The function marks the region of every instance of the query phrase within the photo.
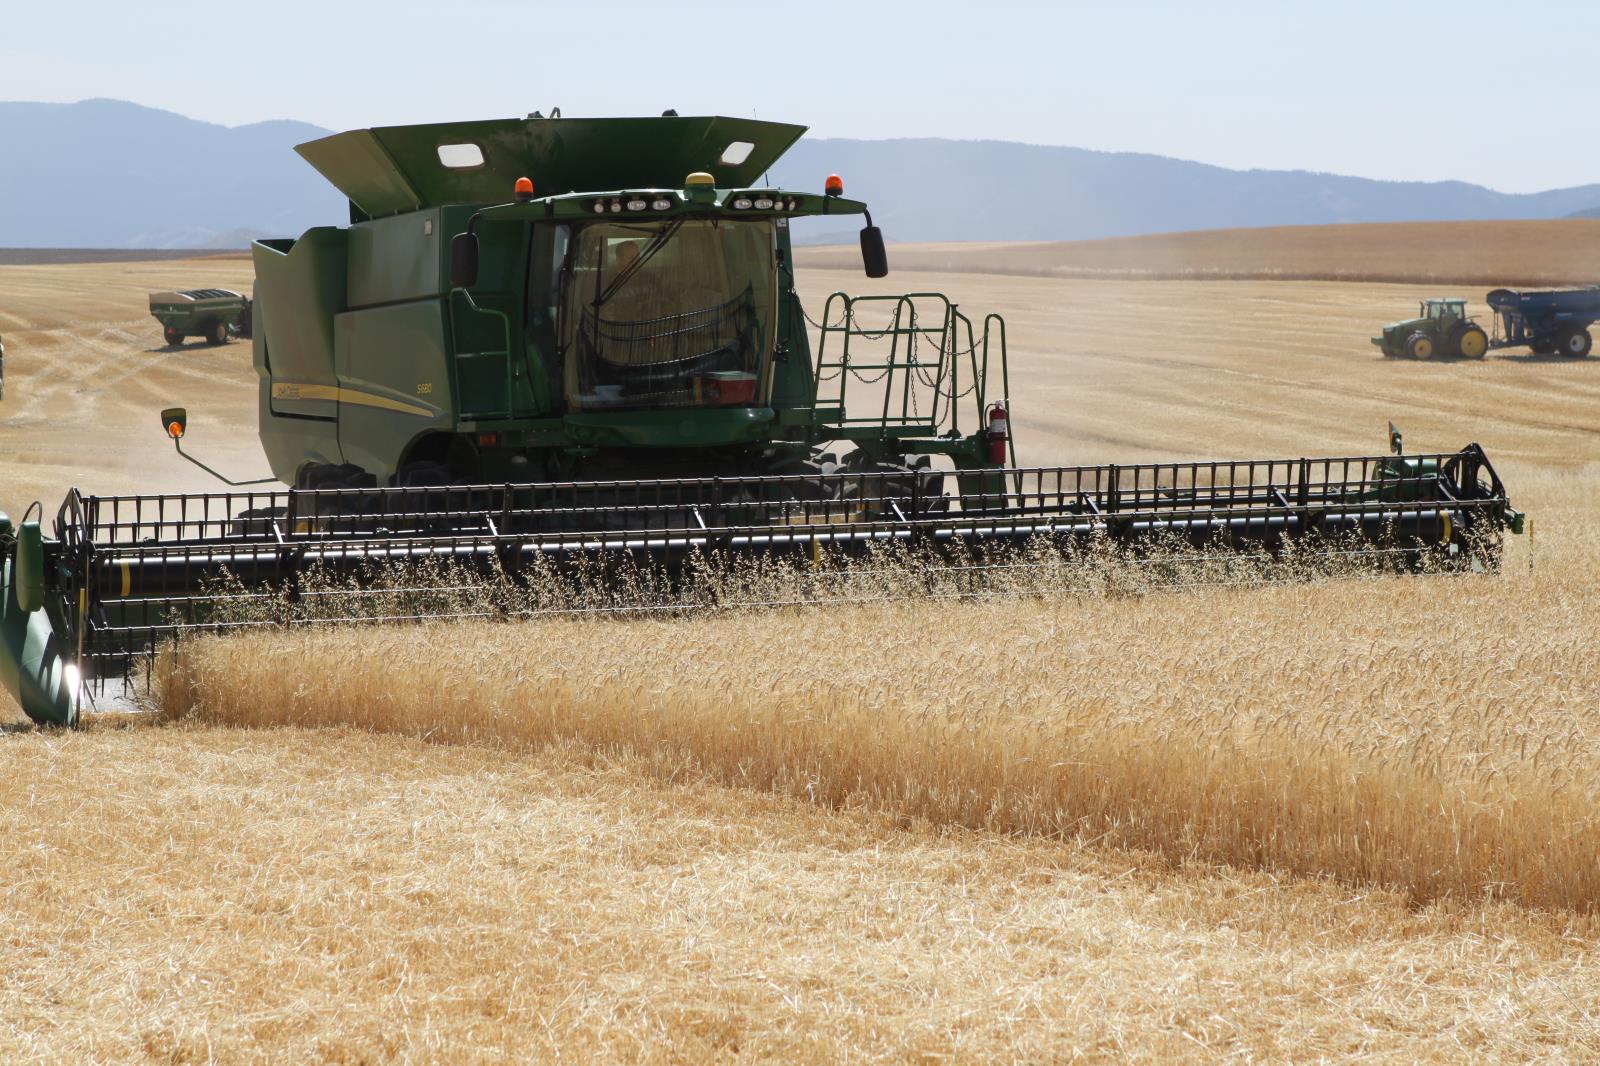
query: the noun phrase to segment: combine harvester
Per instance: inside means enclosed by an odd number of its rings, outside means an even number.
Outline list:
[[[350,199],[351,225],[256,243],[255,365],[260,378],[260,438],[276,479],[294,488],[195,495],[67,497],[47,538],[35,508],[16,526],[0,518],[0,678],[36,722],[68,724],[160,641],[194,632],[315,620],[293,607],[343,580],[341,620],[387,621],[432,614],[396,607],[392,594],[360,605],[375,572],[417,572],[415,595],[425,602],[445,570],[512,582],[531,573],[611,573],[642,564],[674,581],[688,559],[792,556],[802,573],[883,545],[911,545],[966,573],[1028,556],[1007,545],[1183,543],[1259,555],[1349,550],[1413,561],[1426,554],[1452,570],[1496,563],[1502,528],[1520,521],[1480,447],[1449,453],[1085,467],[1017,468],[1002,319],[973,320],[941,295],[829,297],[814,352],[793,277],[791,222],[814,216],[863,216],[860,244],[868,277],[887,273],[884,245],[864,203],[845,198],[837,175],[815,193],[765,187],[760,178],[804,129],[765,121],[668,116],[646,119],[524,119],[348,131],[300,146],[299,152]],[[181,454],[186,412],[173,408],[161,418]]]

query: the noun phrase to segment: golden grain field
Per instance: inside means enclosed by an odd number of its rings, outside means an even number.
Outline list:
[[[1084,279],[1342,281],[1370,283],[1439,283],[1481,290],[1502,287],[1600,284],[1600,219],[1561,219],[1475,222],[1380,223],[1201,231],[1066,242],[924,244],[897,248],[893,260],[896,270],[976,273]],[[848,270],[860,257],[856,248],[820,247],[797,250],[799,264]]]
[[[1391,888],[1415,900],[1503,898],[1538,907],[1600,913],[1600,745],[1580,728],[1600,688],[1600,659],[1561,635],[1600,631],[1600,599],[1569,588],[1561,575],[1600,567],[1600,535],[1587,533],[1548,556],[1542,569],[1492,578],[1341,579],[1317,585],[1006,600],[945,606],[908,602],[665,619],[447,624],[424,629],[318,629],[185,643],[159,664],[156,700],[166,716],[221,726],[357,727],[436,741],[497,744],[524,751],[570,741],[605,757],[658,759],[669,779],[682,773],[822,804],[977,830],[1076,839],[1185,859]],[[1470,622],[1518,613],[1537,621],[1515,637],[1465,631]],[[1417,598],[1428,600],[1437,622],[1416,626]]]
[[[1494,577],[1381,579],[967,605],[909,604],[622,623],[552,622],[270,636],[249,643],[193,643],[164,665],[165,722],[105,716],[77,735],[0,735],[6,794],[0,1044],[8,1061],[761,1061],[1584,1060],[1600,1056],[1600,970],[1595,961],[1600,754],[1593,738],[1600,565],[1600,364],[1505,353],[1475,364],[1384,362],[1364,338],[1432,288],[1398,283],[1121,281],[915,272],[886,280],[1008,315],[1024,462],[1087,462],[1376,450],[1389,417],[1417,449],[1481,441],[1535,524]],[[196,409],[190,443],[251,474],[254,389],[244,346],[163,354],[141,295],[194,277],[194,265],[0,266],[0,332],[7,340],[7,390],[0,412],[0,507],[79,483],[95,492],[194,487],[149,412],[173,402]],[[852,274],[816,271],[804,296],[863,287]],[[247,264],[207,264],[200,283],[247,285]]]

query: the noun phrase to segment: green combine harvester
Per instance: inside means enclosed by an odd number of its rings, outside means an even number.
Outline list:
[[[592,574],[624,559],[672,575],[698,556],[792,556],[802,569],[885,545],[915,545],[969,571],[1017,562],[1008,545],[1176,542],[1254,554],[1362,550],[1407,560],[1426,552],[1454,570],[1495,565],[1502,529],[1520,521],[1488,459],[1476,444],[1453,453],[1045,468],[1017,467],[1003,320],[973,319],[940,294],[828,297],[814,323],[816,347],[795,285],[791,225],[804,217],[859,216],[865,274],[887,274],[883,236],[835,175],[806,191],[770,187],[761,176],[804,131],[800,126],[725,117],[676,117],[500,120],[356,130],[300,145],[299,152],[350,199],[350,224],[255,244],[254,365],[260,381],[259,434],[278,487],[185,495],[93,497],[70,491],[47,536],[37,504],[16,525],[0,516],[0,680],[35,721],[69,725],[163,640],[233,627],[294,622],[302,616],[239,619],[237,600],[290,603],[316,594],[313,574],[360,584],[377,569],[475,571],[501,580],[568,567]],[[415,617],[389,601],[349,618],[376,621]],[[187,414],[172,408],[161,421],[183,455]]]
[[[1383,328],[1381,335],[1371,338],[1371,343],[1391,358],[1407,357],[1419,360],[1427,360],[1439,356],[1483,359],[1491,345],[1489,335],[1467,314],[1465,299],[1440,298],[1420,301],[1418,317],[1389,324]]]

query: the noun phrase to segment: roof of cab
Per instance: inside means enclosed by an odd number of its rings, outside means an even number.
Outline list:
[[[368,217],[380,217],[447,204],[489,204],[510,201],[516,178],[528,176],[541,196],[625,188],[677,188],[695,170],[711,173],[719,186],[749,186],[805,132],[804,126],[740,118],[663,116],[648,118],[530,118],[383,127],[342,132],[297,146],[296,150]]]

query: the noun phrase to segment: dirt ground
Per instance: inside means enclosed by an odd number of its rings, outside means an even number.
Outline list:
[[[566,1057],[627,1061],[1352,1059],[1569,1061],[1600,1056],[1600,989],[1589,919],[1465,901],[1419,908],[1392,893],[1198,864],[1177,867],[1113,848],[963,831],[730,788],[558,748],[530,755],[339,731],[129,727],[53,737],[22,728],[0,737],[6,833],[0,835],[0,906],[10,917],[0,937],[0,1045],[9,1061],[490,1061]],[[1432,285],[1076,279],[920,270],[865,284],[856,271],[814,270],[801,291],[814,315],[829,291],[944,290],[974,317],[998,311],[1009,324],[1013,419],[1024,464],[1381,452],[1390,418],[1418,451],[1481,442],[1539,531],[1514,545],[1508,569],[1600,521],[1600,356],[1577,361],[1504,351],[1477,363],[1385,361],[1366,338],[1437,291]],[[37,498],[52,515],[69,485],[100,494],[211,488],[210,479],[175,455],[156,422],[160,407],[188,406],[190,450],[237,478],[266,473],[254,435],[256,390],[247,343],[166,350],[143,301],[150,290],[207,285],[249,289],[248,262],[0,265],[0,332],[7,350],[0,418],[0,508],[14,515]],[[1518,618],[1430,619],[1424,595],[1406,617],[1415,625],[1490,626],[1523,640]],[[1208,638],[1250,640],[1250,619],[1216,618]],[[1594,640],[1548,617],[1536,639]],[[1533,701],[1560,677],[1527,677],[1522,698]],[[1374,692],[1385,684],[1382,663],[1365,662]],[[1328,624],[1308,595],[1305,625]],[[1265,648],[1252,685],[1274,669]]]
[[[1581,361],[1508,349],[1479,362],[1385,360],[1367,340],[1385,322],[1414,314],[1417,300],[1437,293],[1432,286],[1269,281],[1227,282],[1077,280],[917,271],[870,283],[850,271],[817,270],[803,276],[802,294],[814,316],[830,291],[945,291],[968,314],[1001,313],[1009,331],[1014,424],[1022,463],[1034,464],[1381,452],[1386,420],[1398,422],[1413,450],[1453,448],[1477,439],[1505,471],[1579,468],[1600,461],[1600,354]],[[0,507],[14,513],[36,498],[53,511],[69,485],[97,494],[204,490],[218,484],[174,454],[158,423],[159,409],[180,404],[190,410],[189,450],[238,479],[268,474],[255,437],[257,383],[246,341],[214,349],[197,340],[169,350],[144,305],[149,291],[200,284],[249,289],[252,269],[245,261],[0,266],[0,333],[7,345],[5,400],[0,401]]]

